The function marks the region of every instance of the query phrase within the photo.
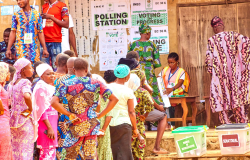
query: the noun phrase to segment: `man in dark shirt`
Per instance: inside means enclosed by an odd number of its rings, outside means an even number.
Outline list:
[[[4,41],[0,42],[0,60],[1,62],[5,62],[12,65],[15,63],[16,57],[16,52],[14,44],[11,48],[12,56],[11,54],[12,58],[13,59],[8,59],[5,55],[5,54],[7,50],[8,43],[11,30],[11,28],[7,28],[7,30],[6,28],[3,34],[3,37]]]

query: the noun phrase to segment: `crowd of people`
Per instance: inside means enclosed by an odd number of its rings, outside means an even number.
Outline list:
[[[151,34],[151,27],[146,24],[141,24],[139,28],[141,38],[130,45],[126,58],[121,58],[115,69],[106,71],[103,76],[89,72],[89,65],[86,59],[78,57],[73,29],[73,22],[66,5],[62,2],[55,0],[46,0],[42,8],[42,15],[29,4],[29,0],[17,0],[18,4],[21,9],[13,14],[12,26],[4,31],[3,37],[4,41],[0,43],[0,159],[7,160],[30,160],[36,157],[40,159],[53,160],[76,159],[123,160],[144,159],[144,149],[146,145],[145,125],[149,129],[153,123],[157,122],[157,135],[154,147],[152,151],[153,154],[168,154],[168,152],[160,147],[160,143],[165,130],[175,126],[174,122],[168,123],[167,117],[174,118],[175,108],[178,104],[165,103],[166,98],[176,95],[182,95],[188,91],[190,79],[185,70],[179,67],[179,57],[177,53],[170,53],[167,60],[169,65],[164,68],[157,77],[154,69],[161,67],[160,56],[156,45],[150,40]],[[214,76],[211,87],[212,99],[211,103],[213,111],[219,111],[221,123],[244,123],[248,121],[247,116],[248,105],[240,105],[247,104],[247,89],[248,83],[243,83],[249,76],[244,67],[248,67],[246,61],[250,58],[245,54],[236,58],[230,57],[235,64],[235,69],[230,69],[229,73],[235,76],[233,84],[229,74],[227,86],[221,83],[221,87],[230,93],[222,91],[218,92],[217,86],[222,81],[218,75],[227,72],[216,68],[219,61],[211,61],[213,56],[223,54],[226,49],[220,51],[214,50],[214,46],[220,38],[212,37],[209,41],[206,63],[209,71]],[[229,37],[233,35],[245,44],[250,42],[247,38],[232,32],[223,32],[224,28],[223,22],[216,16],[211,24],[217,36]],[[233,93],[232,103],[225,99]],[[226,86],[235,89],[232,91],[225,89]],[[41,51],[38,50],[39,46],[38,39],[41,45]],[[242,63],[238,64],[238,59],[242,58]],[[159,87],[159,77],[163,85]],[[69,50],[71,45],[74,51]],[[223,104],[217,101],[224,100]],[[225,97],[219,99],[218,96]],[[241,80],[236,79],[240,76]]]

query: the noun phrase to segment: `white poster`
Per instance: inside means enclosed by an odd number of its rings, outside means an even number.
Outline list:
[[[9,15],[13,15],[14,13],[13,6],[1,6],[1,16]]]
[[[160,27],[152,27],[151,36],[150,40],[154,42],[157,46],[160,54],[169,54],[169,37],[168,26],[164,26]],[[139,28],[137,27],[135,28],[131,28],[131,42],[141,39],[140,38]]]
[[[167,0],[139,0],[141,1],[135,0],[131,0],[131,12],[132,22],[132,26],[139,26],[141,22],[142,23],[146,23],[151,26],[155,26],[168,25],[168,21],[167,4]]]
[[[99,34],[100,39],[99,40],[99,55],[100,71],[113,70],[114,70],[118,63],[120,58],[125,58],[127,53],[127,37],[126,30],[107,30],[105,31],[100,31]]]
[[[130,5],[129,1],[91,1],[91,13],[93,30],[98,30],[113,29],[126,28],[130,28],[131,24],[130,15]]]

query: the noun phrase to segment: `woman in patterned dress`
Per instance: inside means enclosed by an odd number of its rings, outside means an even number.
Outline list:
[[[11,143],[11,135],[9,123],[10,116],[9,112],[8,103],[8,94],[3,87],[4,87],[6,81],[8,81],[10,77],[9,68],[8,64],[3,62],[0,62],[0,159],[3,160],[13,160],[12,150]]]
[[[127,84],[129,88],[133,90],[137,100],[137,104],[135,108],[137,127],[141,136],[145,139],[146,139],[144,122],[150,111],[151,112],[152,111],[154,107],[154,103],[151,96],[147,90],[143,89],[141,84],[144,84],[145,79],[145,75],[143,79],[139,78],[136,74],[131,74],[130,80],[129,80]],[[132,144],[132,151],[134,159],[135,160],[143,160],[144,158],[144,149],[146,144],[146,140],[144,144],[140,139],[136,138],[135,137],[132,141],[131,146]]]
[[[8,87],[8,91],[10,95],[11,107],[10,124],[12,140],[13,155],[15,160],[29,160],[33,159],[34,142],[33,141],[34,136],[33,115],[32,111],[31,88],[31,82],[27,78],[33,76],[33,69],[30,61],[25,58],[20,58],[15,62],[14,66],[16,70],[13,80]]]
[[[159,90],[157,83],[157,79],[155,75],[155,69],[161,67],[160,58],[159,52],[156,45],[151,41],[149,40],[151,35],[151,27],[146,24],[141,24],[139,28],[139,29],[141,35],[141,37],[138,41],[134,41],[131,45],[130,44],[129,51],[135,51],[139,53],[140,59],[141,68],[145,71],[147,81],[149,84],[153,89],[153,93],[152,95],[156,103],[163,105],[163,103]]]
[[[99,136],[98,139],[98,145],[97,149],[98,157],[99,160],[113,160],[113,157],[111,148],[111,144],[110,133],[109,124],[112,118],[112,117],[109,112],[108,114],[103,117],[100,120],[99,118],[100,123],[100,127],[103,132],[105,133],[104,136]],[[113,71],[111,70],[109,70],[104,73],[104,79],[108,84],[112,83],[117,79],[115,76]],[[100,112],[102,112],[106,107],[109,101],[109,100],[104,101],[103,97],[100,102],[101,102],[100,108]],[[99,78],[98,80],[99,80],[102,82]],[[94,78],[96,77],[91,77]]]

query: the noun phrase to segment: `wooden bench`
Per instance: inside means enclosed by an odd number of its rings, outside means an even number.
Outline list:
[[[154,156],[148,157],[146,157],[145,160],[160,160],[166,158],[175,160],[182,159],[189,159],[196,160],[200,159],[202,160],[202,158],[217,158],[219,160],[223,158],[224,157],[241,157],[237,160],[243,160],[244,158],[245,157],[250,158],[250,152],[245,153],[247,154],[235,155],[237,154],[231,155],[221,155],[221,151],[219,150],[208,150],[207,153],[199,157],[189,157],[185,158],[181,157],[181,158],[178,157],[176,152],[171,153],[167,155],[161,155],[153,157]]]
[[[167,118],[168,123],[169,122],[178,121],[182,121],[182,126],[186,126],[186,122],[187,120],[191,120],[192,121],[192,125],[195,126],[196,124],[196,116],[197,112],[196,99],[198,96],[187,96],[183,97],[171,97],[169,98],[170,102],[170,104],[178,104],[180,103],[183,110],[183,113],[182,118]],[[187,102],[190,102],[192,107],[192,117],[187,117],[188,111]],[[177,112],[177,110],[174,111]]]

